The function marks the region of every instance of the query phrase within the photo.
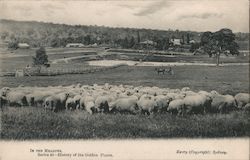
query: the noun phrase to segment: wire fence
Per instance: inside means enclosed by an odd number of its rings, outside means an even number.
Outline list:
[[[20,70],[16,70],[15,72],[11,71],[11,72],[6,71],[4,72],[0,72],[0,76],[11,76],[22,77],[19,75],[28,76],[54,76],[68,74],[83,74],[99,72],[107,70],[112,69],[123,66],[127,65],[125,64],[117,64],[119,65],[109,66],[107,67],[95,66],[88,68],[64,68],[60,69],[46,68],[42,68],[40,69],[36,67],[32,68],[27,68]]]

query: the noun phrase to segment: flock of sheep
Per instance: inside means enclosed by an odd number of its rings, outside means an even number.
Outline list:
[[[0,90],[1,102],[1,107],[6,106],[27,106],[42,107],[47,110],[57,112],[61,110],[82,110],[91,114],[96,113],[116,113],[118,112],[123,113],[140,114],[138,113],[146,114],[150,114],[158,112],[168,112],[172,114],[182,115],[189,114],[220,113],[227,113],[236,110],[241,110],[250,111],[250,106],[249,93],[239,93],[234,96],[230,95],[222,95],[215,91],[208,92],[204,91],[195,92],[190,90],[190,88],[186,87],[179,89],[175,89],[152,87],[139,86],[135,87],[130,85],[111,85],[107,83],[103,85],[82,85],[80,84],[68,86],[31,87],[20,86],[15,88],[4,87]]]

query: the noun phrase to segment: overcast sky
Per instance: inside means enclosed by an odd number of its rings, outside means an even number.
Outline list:
[[[102,1],[98,0],[92,1],[83,1],[77,0],[73,1],[59,0],[48,1],[40,0],[41,1],[29,0],[2,0],[0,3],[0,19],[24,20],[28,21],[32,20],[39,21],[58,23],[92,25],[100,25],[116,27],[148,28],[155,29],[161,29],[165,30],[169,29],[173,29],[197,31],[214,31],[226,27],[231,29],[235,32],[249,32],[249,4],[248,0],[168,0],[131,0],[127,1],[123,0]]]

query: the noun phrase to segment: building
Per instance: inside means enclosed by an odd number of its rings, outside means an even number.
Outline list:
[[[171,42],[173,46],[180,46],[181,44],[181,39],[179,39],[173,38],[175,39],[171,39]]]
[[[140,44],[145,45],[152,45],[152,46],[156,45],[156,42],[154,42],[150,40],[145,40],[147,41],[140,42]]]
[[[18,43],[18,48],[23,49],[27,49],[31,47],[26,43]]]
[[[65,46],[68,48],[72,48],[70,47],[75,48],[80,48],[85,46],[81,43],[69,43]]]
[[[189,43],[192,44],[196,43],[196,41],[194,40],[190,40]]]
[[[141,41],[138,45],[137,43],[137,48],[142,49],[153,49],[155,47],[156,43],[156,42],[150,40],[146,40],[142,42]]]

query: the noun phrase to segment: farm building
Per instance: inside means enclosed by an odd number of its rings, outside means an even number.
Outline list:
[[[171,39],[171,42],[173,46],[180,46],[181,44],[181,39]]]
[[[147,47],[147,49],[151,48],[151,49],[155,47],[156,46],[156,42],[150,40],[146,40],[142,42],[141,41],[138,45],[137,43],[137,48],[142,49],[146,49]]]
[[[196,43],[196,41],[194,40],[190,40],[189,43],[192,44]]]
[[[23,49],[27,49],[31,47],[26,43],[18,43],[18,48]]]
[[[81,43],[69,43],[65,46],[68,48],[72,47],[75,48],[73,47],[78,48],[83,47],[85,46]]]
[[[150,40],[145,40],[147,41],[140,42],[140,44],[145,45],[152,45],[152,46],[156,45],[156,42],[154,42]]]

